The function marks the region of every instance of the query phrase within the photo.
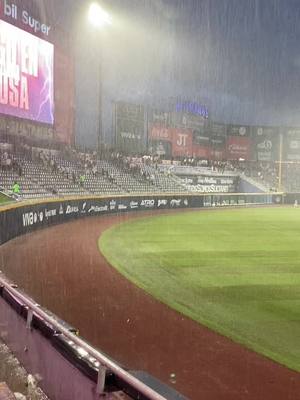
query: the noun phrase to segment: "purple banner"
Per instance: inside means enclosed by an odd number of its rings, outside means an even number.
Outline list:
[[[53,76],[53,67],[54,45],[24,31],[12,25],[0,20],[0,113],[26,119],[48,124],[54,124]]]

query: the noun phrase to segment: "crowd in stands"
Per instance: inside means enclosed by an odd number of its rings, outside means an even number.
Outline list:
[[[61,148],[44,148],[24,143],[16,144],[0,143],[0,189],[5,190],[21,198],[56,196],[64,196],[70,194],[82,195],[93,194],[140,192],[182,192],[188,189],[176,175],[176,167],[184,168],[191,173],[201,171],[208,174],[222,175],[230,173],[251,178],[265,186],[266,191],[274,191],[278,189],[279,182],[278,173],[278,164],[270,162],[259,162],[204,160],[188,157],[179,159],[161,160],[159,156],[144,154],[134,156],[123,153],[114,149],[107,149],[100,153],[93,151],[81,151],[69,146]],[[286,164],[282,170],[282,190],[296,191],[300,189],[300,164]]]

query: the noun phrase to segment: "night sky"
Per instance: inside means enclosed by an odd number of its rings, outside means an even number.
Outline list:
[[[100,2],[112,15],[114,25],[100,32],[95,32],[88,25],[86,13],[89,1],[61,1],[59,14],[60,22],[72,21],[72,43],[76,51],[77,73],[77,130],[86,132],[84,142],[93,142],[95,138],[95,115],[98,103],[95,91],[99,68],[99,50],[101,46],[104,126],[106,138],[111,136],[111,102],[118,100],[147,104],[167,104],[170,98],[179,96],[192,100],[197,99],[208,106],[211,119],[221,122],[251,124],[300,126],[300,2],[296,0],[109,0]],[[68,9],[69,3],[73,13]]]

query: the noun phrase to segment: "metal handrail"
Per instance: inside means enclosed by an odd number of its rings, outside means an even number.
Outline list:
[[[46,322],[52,325],[55,330],[59,331],[66,337],[75,343],[75,344],[83,349],[98,361],[100,364],[98,376],[98,381],[97,385],[104,386],[104,380],[105,370],[108,369],[125,382],[131,386],[150,400],[167,400],[167,399],[142,382],[101,353],[70,331],[40,308],[38,304],[33,302],[24,295],[14,288],[2,277],[0,275],[0,284],[14,296],[20,300],[28,309],[28,318],[32,319],[32,313],[41,318]]]

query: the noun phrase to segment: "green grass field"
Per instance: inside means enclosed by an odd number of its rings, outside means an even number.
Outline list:
[[[7,203],[12,201],[12,199],[1,193],[0,194],[0,205]]]
[[[134,220],[114,226],[106,231],[99,240],[99,246],[101,251],[112,265],[134,283],[174,309],[252,349],[269,357],[295,370],[300,371],[300,209],[288,208],[258,208],[254,209],[215,210],[155,216]]]

